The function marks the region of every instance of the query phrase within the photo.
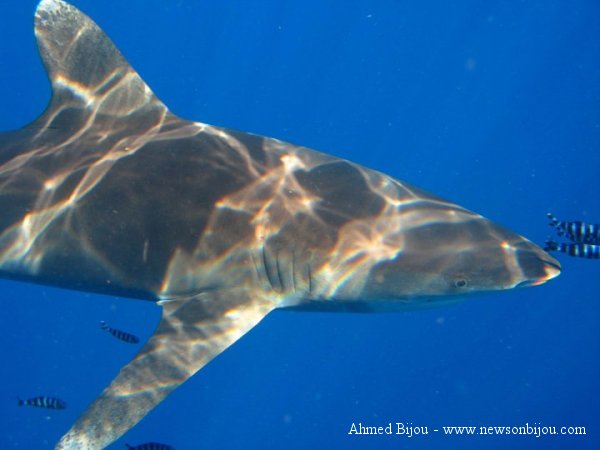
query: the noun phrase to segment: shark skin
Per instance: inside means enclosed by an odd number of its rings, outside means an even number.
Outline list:
[[[317,309],[358,311],[415,309],[460,300],[467,294],[540,284],[560,274],[560,263],[530,241],[470,211],[389,176],[336,157],[273,139],[186,120],[173,115],[133,70],[102,30],[78,9],[60,0],[41,0],[35,15],[35,35],[53,89],[50,104],[39,119],[19,130],[0,133],[0,277],[156,302],[162,309],[162,318],[154,334],[57,444],[57,449],[102,449],[123,435],[171,392],[277,308]]]

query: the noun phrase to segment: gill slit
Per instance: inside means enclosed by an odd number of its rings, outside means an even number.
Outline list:
[[[275,266],[279,283],[279,287],[281,292],[285,291],[285,287],[281,270],[280,264],[279,251],[276,251],[275,256]]]
[[[307,264],[307,271],[308,287],[308,291],[310,296],[312,297],[313,291],[313,287],[312,272],[310,264]]]
[[[265,246],[263,246],[262,249],[262,261],[266,277],[269,283],[270,287],[275,291],[275,287],[273,275],[269,266],[269,263]]]
[[[293,292],[296,293],[297,292],[296,281],[296,265],[295,254],[293,251],[292,256],[292,272],[291,276],[292,286]]]

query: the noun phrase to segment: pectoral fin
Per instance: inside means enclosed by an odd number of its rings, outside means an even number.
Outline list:
[[[204,293],[192,298],[172,300],[163,303],[163,313],[161,321],[154,334],[133,361],[121,369],[119,374],[79,419],[57,445],[56,449],[102,449],[125,433],[176,388],[253,327],[274,308],[268,300],[251,298],[242,290],[227,290]]]

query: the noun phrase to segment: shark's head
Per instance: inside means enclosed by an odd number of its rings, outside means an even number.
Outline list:
[[[496,291],[540,284],[560,274],[560,264],[542,249],[523,237],[467,209],[424,191],[410,184],[358,165],[344,161],[323,162],[295,173],[297,184],[302,190],[299,196],[308,200],[314,220],[296,246],[315,241],[310,249],[311,261],[311,293],[315,300],[331,300],[335,303],[373,305],[385,309],[408,303],[412,307],[432,303],[441,303],[469,293]],[[301,155],[304,160],[312,161],[313,154]]]
[[[409,298],[411,303],[436,303],[439,296],[458,295],[479,292],[495,291],[542,284],[560,273],[560,264],[542,249],[528,240],[480,216],[465,210],[457,211],[448,210],[442,211],[429,210],[423,220],[417,221],[418,225],[404,232],[402,247],[395,258],[380,262],[371,268],[364,290],[364,295],[373,298]],[[443,297],[443,301],[447,301],[449,297]]]

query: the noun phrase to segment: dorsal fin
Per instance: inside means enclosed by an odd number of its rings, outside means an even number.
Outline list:
[[[45,115],[51,120],[64,110],[83,109],[92,114],[94,119],[98,117],[121,117],[142,114],[159,115],[164,116],[168,111],[124,58],[108,37],[91,19],[76,8],[60,0],[42,0],[37,8],[35,18],[35,32],[39,50],[52,85],[52,99]]]

